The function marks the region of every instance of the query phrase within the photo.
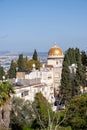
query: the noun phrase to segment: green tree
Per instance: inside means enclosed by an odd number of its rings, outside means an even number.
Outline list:
[[[81,57],[84,59],[82,60],[83,62],[87,63],[85,62],[86,59],[85,58],[86,58],[86,54],[83,51],[82,54],[80,53],[80,50],[78,48],[75,48],[75,49],[74,48],[70,48],[65,53],[66,62],[67,62],[68,66],[72,64],[78,64],[79,62],[81,62]],[[81,56],[81,55],[83,55]]]
[[[65,53],[66,63],[67,61],[68,66],[74,63],[76,63],[76,52],[74,48],[69,48]]]
[[[82,63],[81,60],[81,53],[79,49],[77,48],[75,49],[75,53],[76,63],[77,65]]]
[[[5,73],[3,67],[0,66],[0,80],[3,80],[3,76],[5,76]]]
[[[64,126],[66,124],[67,127],[68,125],[71,126],[72,130],[86,130],[87,128],[87,94],[84,95],[80,96],[78,96],[74,97],[70,102],[67,109],[66,120]]]
[[[79,93],[81,85],[83,87],[84,87],[86,83],[86,73],[85,68],[82,63],[81,53],[80,53],[79,49],[76,48],[76,53],[77,67],[76,71],[75,82],[76,89],[77,95]]]
[[[74,79],[75,85],[75,91],[76,95],[80,94],[80,89],[81,85],[83,87],[85,87],[86,81],[85,69],[84,68],[82,64],[78,64],[76,72],[75,81]]]
[[[8,72],[9,79],[10,78],[15,78],[16,76],[16,65],[14,61],[12,59],[11,63],[10,68]]]
[[[13,87],[13,85],[8,82],[2,81],[4,82],[0,82],[0,130],[7,130],[9,128],[10,116],[9,118],[10,112],[10,108],[9,110],[10,106],[10,102],[11,96],[10,98],[11,94],[15,93],[14,92]]]
[[[40,69],[41,65],[41,64],[38,60],[33,63],[35,63],[36,69]]]
[[[70,127],[66,127],[62,126],[62,123],[65,121],[66,117],[66,111],[59,111],[53,112],[51,106],[46,99],[41,93],[40,91],[39,93],[37,93],[35,97],[35,101],[33,103],[33,108],[35,112],[35,117],[36,117],[32,124],[31,128],[35,129],[39,130],[37,129],[44,130],[48,130],[46,129],[51,130],[59,130],[57,129],[61,130],[63,129],[66,130],[71,130],[71,129]]]
[[[25,66],[24,61],[23,54],[20,54],[17,62],[18,64],[18,70],[20,71],[24,71],[25,70]]]
[[[36,61],[32,59],[28,60],[27,59],[26,66],[26,70],[32,70],[33,68],[33,64],[35,64],[35,69],[40,69],[41,65],[39,61],[38,60]]]
[[[65,101],[69,101],[71,99],[72,95],[72,86],[71,84],[70,71],[67,63],[64,58],[62,73],[61,86],[61,94],[63,98]]]
[[[85,51],[82,51],[81,54],[82,62],[83,66],[87,66],[87,55]]]
[[[32,59],[36,61],[38,60],[38,55],[36,50],[35,48]]]
[[[72,87],[72,95],[74,96],[80,94],[80,87],[83,86],[83,88],[86,84],[86,74],[85,76],[86,69],[83,65],[84,61],[84,59],[86,56],[83,52],[82,54],[78,48],[73,49],[75,48],[70,48],[66,51],[64,60],[67,62],[68,66],[70,66],[72,64],[76,64],[77,68],[76,69],[76,74],[73,74],[73,76],[71,76],[71,79],[72,83],[71,81]]]
[[[11,84],[8,82],[0,82],[0,106],[1,106],[10,98],[10,94],[14,93],[13,87],[12,84]]]
[[[12,100],[11,112],[10,117],[11,119],[10,124],[12,128],[12,130],[16,130],[14,129],[18,130],[22,130],[24,126],[25,127],[27,128],[28,127],[29,129],[29,125],[30,126],[32,121],[34,118],[34,114],[32,106],[30,102],[28,101],[30,100],[26,100],[26,101],[23,99],[18,97],[14,97]]]
[[[33,66],[31,65],[35,64],[35,61],[32,59],[28,60],[27,60],[25,64],[26,71],[27,70],[32,70],[33,68]]]
[[[33,106],[36,116],[36,117],[33,123],[32,124],[32,128],[37,129],[37,128],[42,129],[44,129],[48,127],[51,127],[51,122],[53,114],[51,107],[51,106],[46,99],[41,93],[42,92],[38,93],[37,93],[35,97],[35,101],[33,102]]]

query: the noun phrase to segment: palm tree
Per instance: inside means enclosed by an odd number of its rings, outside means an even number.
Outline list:
[[[14,91],[12,86],[13,85],[8,82],[0,82],[0,106],[1,106],[10,98],[10,94],[14,93]]]
[[[13,92],[14,94],[14,91],[12,86],[9,82],[5,81],[7,82],[0,82],[0,130],[3,128],[7,128],[5,129],[8,130],[10,121],[10,96]]]

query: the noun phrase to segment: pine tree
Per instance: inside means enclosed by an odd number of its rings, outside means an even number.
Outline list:
[[[36,50],[35,48],[32,59],[36,61],[38,60],[38,55]]]
[[[71,84],[70,71],[67,63],[64,59],[62,73],[61,86],[61,95],[62,95],[64,100],[67,101],[69,101],[71,99],[72,95],[72,85]]]

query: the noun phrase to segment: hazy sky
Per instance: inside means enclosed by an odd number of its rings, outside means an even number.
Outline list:
[[[34,48],[38,51],[48,51],[50,47],[54,46],[54,41],[60,47],[64,50],[65,50],[70,47],[77,47],[81,49],[82,50],[87,50],[87,0],[0,0],[0,50],[20,51],[24,51],[33,52]]]

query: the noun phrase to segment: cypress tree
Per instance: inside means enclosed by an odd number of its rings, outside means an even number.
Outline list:
[[[32,59],[36,61],[38,60],[38,55],[36,50],[35,48]]]
[[[82,64],[81,59],[81,54],[79,49],[77,47],[75,50],[76,63],[78,66],[78,64]]]
[[[76,63],[76,52],[74,48],[70,48],[66,51],[65,55],[66,59],[66,61],[68,64],[69,65],[74,64],[72,63]]]
[[[77,67],[75,79],[75,95],[78,95],[80,93],[80,89],[81,85],[83,87],[85,87],[86,83],[86,79],[85,70],[82,64],[78,64]]]
[[[5,74],[4,70],[2,66],[0,66],[0,80],[3,80],[3,77]]]
[[[81,54],[79,50],[79,49],[76,48],[75,52],[76,50],[76,56],[77,66],[75,80],[75,91],[76,95],[80,93],[80,88],[81,86],[84,87],[86,83],[86,76],[85,72],[86,74],[85,68],[82,63]]]
[[[23,55],[24,54],[20,54],[17,62],[18,64],[18,70],[21,71],[25,70],[24,60]]]
[[[84,50],[83,52],[82,50],[81,54],[82,62],[83,66],[87,66],[87,55]]]
[[[66,53],[65,56],[66,61],[69,66],[70,64],[70,59],[68,53]]]
[[[64,59],[62,73],[61,86],[61,94],[63,97],[64,102],[65,101],[69,101],[71,99],[72,93],[72,85],[71,84],[70,71],[67,63]]]
[[[73,75],[73,78],[71,75],[72,87],[72,95],[74,96],[79,94],[80,92],[80,86],[84,87],[86,84],[86,74],[85,76],[86,68],[81,64],[83,63],[86,64],[86,62],[84,63],[84,56],[86,59],[86,55],[83,55],[81,54],[79,49],[78,48],[72,49],[74,48],[70,48],[66,51],[65,56],[65,61],[67,62],[68,66],[74,63],[77,65],[76,72],[77,73]],[[83,61],[82,59],[83,57]]]
[[[12,59],[11,63],[10,68],[8,72],[9,79],[10,78],[15,78],[16,76],[16,66],[14,62],[13,61]]]

